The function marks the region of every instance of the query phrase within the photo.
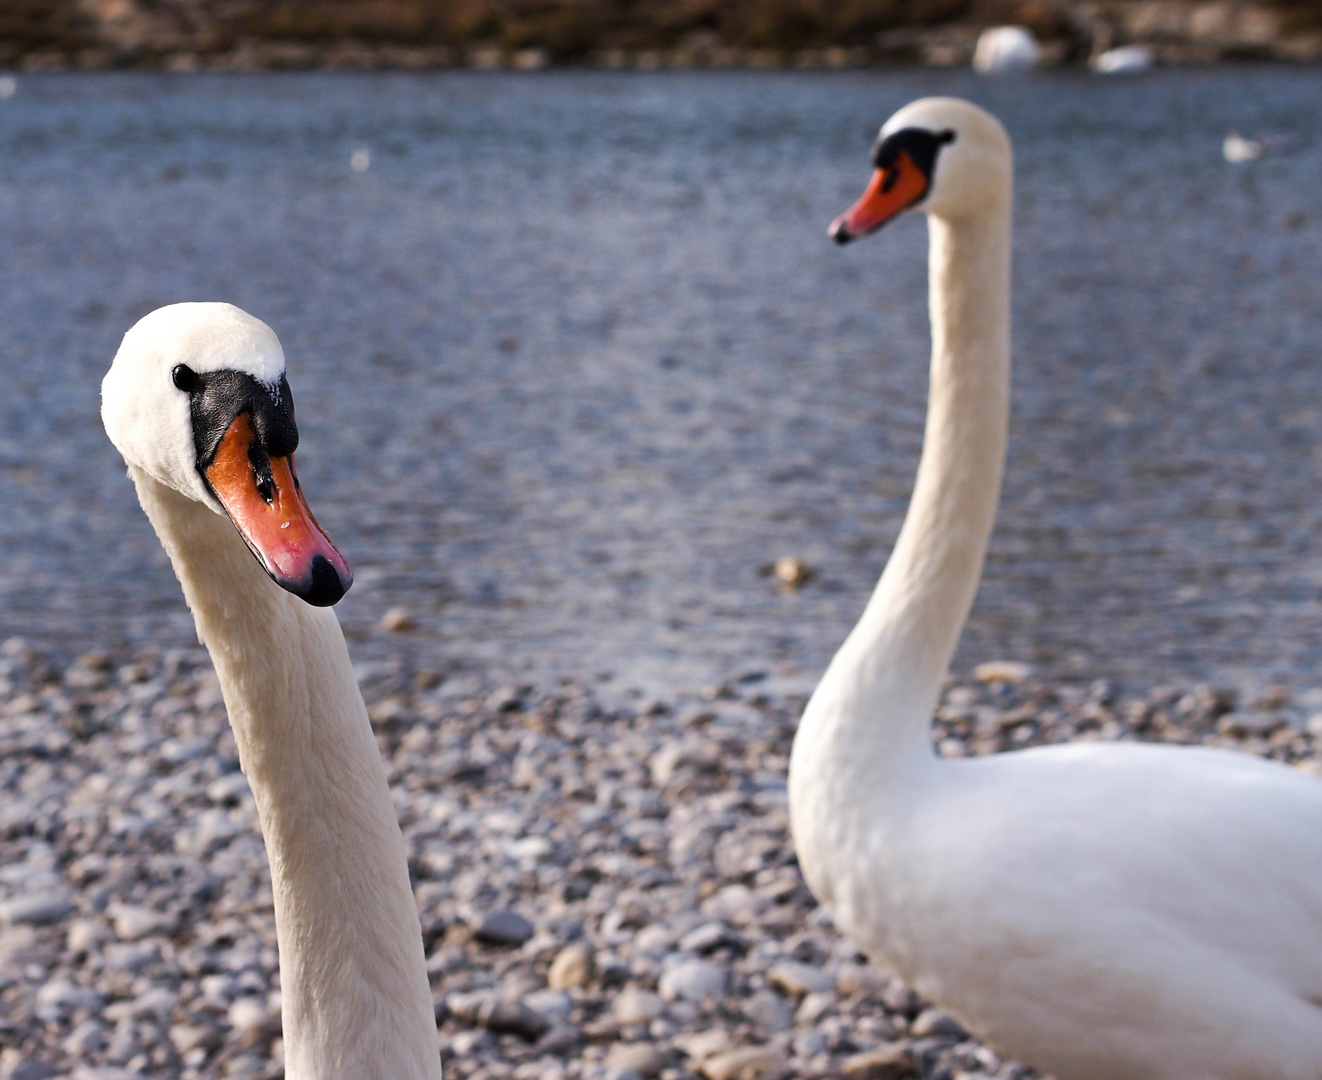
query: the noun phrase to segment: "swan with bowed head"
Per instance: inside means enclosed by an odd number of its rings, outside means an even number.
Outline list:
[[[872,232],[909,209],[925,212],[929,227],[930,393],[923,448],[909,510],[880,582],[811,698],[794,741],[789,776],[791,826],[802,873],[839,928],[879,965],[903,978],[1000,1051],[1065,1080],[1318,1080],[1322,1075],[1322,781],[1287,766],[1223,749],[1130,743],[1058,745],[972,759],[940,760],[933,753],[930,720],[978,583],[998,501],[1006,441],[1010,381],[1011,143],[999,121],[963,100],[932,98],[908,104],[885,123],[871,154],[874,174],[862,198],[830,227],[840,244]]]
[[[140,501],[169,557],[217,672],[243,768],[254,795],[270,862],[280,965],[285,1074],[290,1080],[441,1080],[439,1042],[404,846],[380,757],[337,619],[330,609],[352,584],[350,568],[312,515],[293,466],[298,434],[282,348],[270,328],[229,304],[190,303],[161,308],[128,331],[102,386],[102,416],[107,433],[127,464]]]

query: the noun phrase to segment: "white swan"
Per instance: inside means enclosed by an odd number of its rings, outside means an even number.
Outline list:
[[[885,124],[873,154],[877,171],[863,198],[831,227],[838,242],[868,233],[911,205],[927,211],[930,225],[931,389],[925,440],[912,501],[893,553],[861,619],[831,663],[805,712],[793,746],[789,785],[792,832],[805,878],[843,932],[873,957],[1000,1050],[1067,1080],[1314,1080],[1322,1076],[1322,782],[1285,766],[1218,749],[1086,743],[947,762],[933,756],[929,719],[976,589],[998,498],[1008,415],[1012,155],[1007,135],[994,117],[962,101],[928,98],[905,107]]]
[[[1119,76],[1139,74],[1147,71],[1154,66],[1155,61],[1151,50],[1141,45],[1130,45],[1110,48],[1100,52],[1089,61],[1089,67],[1098,74]]]
[[[102,385],[102,415],[107,432],[127,464],[140,500],[171,560],[218,675],[242,764],[254,794],[270,861],[280,962],[285,1074],[291,1080],[441,1080],[439,1044],[405,851],[384,771],[337,620],[329,609],[351,584],[350,569],[311,516],[292,468],[297,435],[281,345],[268,326],[225,304],[180,304],[156,310],[129,330]]]
[[[1009,25],[987,28],[979,35],[971,64],[981,74],[1004,74],[1017,73],[1033,69],[1039,62],[1041,55],[1041,47],[1032,31],[1023,26]]]

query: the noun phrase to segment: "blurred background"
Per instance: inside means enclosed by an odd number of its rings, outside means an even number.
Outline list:
[[[337,0],[295,3],[6,0],[0,14],[0,590],[1,633],[56,656],[196,644],[176,582],[97,419],[99,381],[128,325],[158,305],[188,299],[229,299],[272,324],[285,343],[303,438],[298,461],[315,510],[358,571],[341,616],[363,664],[410,656],[432,668],[547,683],[568,675],[627,693],[693,689],[756,669],[811,683],[859,613],[902,520],[922,434],[927,352],[925,226],[916,216],[842,252],[826,241],[826,224],[863,190],[874,131],[897,107],[922,94],[955,93],[984,104],[1007,122],[1018,151],[1013,422],[1006,487],[987,572],[955,669],[992,659],[1027,661],[1052,678],[1322,687],[1319,376],[1322,69],[1322,17],[1305,3],[686,0],[682,2]],[[969,69],[982,30],[1007,19],[1031,31],[1034,51],[1018,77],[987,77]],[[1106,77],[1098,58],[1128,48],[1130,77]]]
[[[1229,746],[1322,772],[1322,184],[1322,7],[1273,0],[323,0],[0,0],[0,1080],[283,1080],[279,975],[267,857],[218,686],[170,568],[98,419],[99,384],[127,328],[160,304],[227,299],[271,324],[284,342],[301,435],[297,466],[312,508],[358,574],[339,611],[404,833],[448,1077],[468,1080],[663,1080],[906,1076],[1033,1080],[903,985],[867,969],[801,881],[789,833],[785,771],[802,702],[861,611],[900,528],[918,463],[928,386],[927,235],[919,213],[842,250],[826,228],[865,188],[878,125],[914,97],[960,94],[1004,120],[1016,150],[1014,366],[1006,485],[984,579],[933,726],[936,751],[949,758],[1071,739],[1147,739]]]

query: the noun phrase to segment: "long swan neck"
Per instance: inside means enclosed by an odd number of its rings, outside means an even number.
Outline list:
[[[935,701],[975,595],[995,517],[1004,462],[1008,421],[1010,345],[1010,234],[1008,213],[952,223],[936,216],[930,219],[929,284],[932,338],[929,403],[921,458],[912,499],[900,536],[868,610],[868,621],[881,628],[905,627],[907,642],[897,656]]]
[[[280,963],[285,1075],[291,1080],[333,1080],[351,1076],[374,1080],[441,1080],[438,1040],[405,851],[380,755],[357,687],[340,626],[331,610],[312,608],[270,583],[227,520],[131,467],[139,498],[171,559],[218,675],[242,765],[253,791],[270,862]]]
[[[955,222],[930,215],[930,302],[932,334],[930,393],[923,448],[911,503],[892,555],[861,619],[835,660],[827,677],[849,687],[850,715],[869,728],[868,740],[883,747],[895,768],[912,768],[913,758],[931,760],[930,719],[979,582],[999,496],[1007,433],[1010,349],[1010,214],[1008,206]]]

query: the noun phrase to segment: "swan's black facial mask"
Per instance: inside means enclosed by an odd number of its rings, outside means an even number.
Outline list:
[[[189,397],[198,473],[264,569],[278,585],[316,607],[335,604],[352,584],[352,573],[346,561],[319,526],[306,503],[295,472],[292,455],[298,444],[292,396],[284,375],[275,386],[263,384],[248,374],[230,369],[199,374],[182,364],[172,369],[172,382]]]
[[[929,193],[941,147],[954,141],[956,134],[948,129],[938,133],[919,128],[905,128],[877,140],[871,154],[876,171],[864,194],[852,208],[832,223],[829,234],[839,245],[874,231],[903,211],[920,203]]]
[[[234,420],[245,412],[251,417],[259,448],[272,458],[289,456],[296,450],[299,438],[295,421],[292,394],[284,374],[274,386],[261,383],[248,373],[232,370],[221,370],[199,374],[180,364],[172,373],[174,384],[189,395],[197,468],[203,475],[214,459],[218,447]]]

